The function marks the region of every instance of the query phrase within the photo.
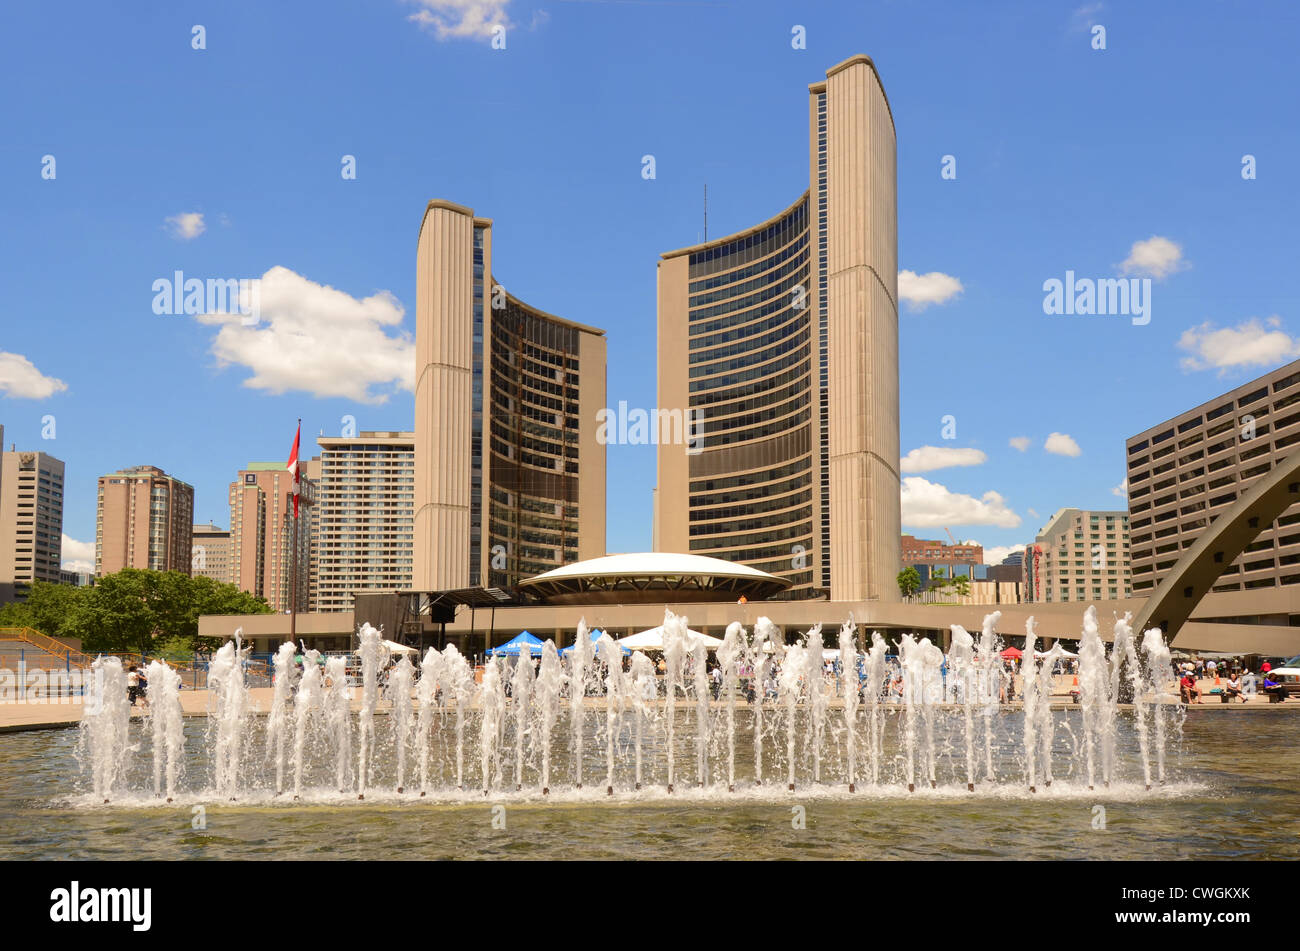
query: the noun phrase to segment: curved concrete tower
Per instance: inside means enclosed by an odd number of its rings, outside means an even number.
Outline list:
[[[810,189],[783,212],[745,231],[662,255],[659,265],[659,413],[680,413],[692,421],[691,441],[660,439],[653,542],[656,550],[690,552],[741,562],[787,579],[795,596],[827,593],[835,600],[897,600],[900,540],[896,165],[895,131],[883,87],[871,59],[858,55],[830,69],[825,81],[810,85]]]

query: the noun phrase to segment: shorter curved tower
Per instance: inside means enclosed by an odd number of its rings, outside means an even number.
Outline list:
[[[473,210],[444,201],[430,201],[421,226],[417,253],[414,567],[412,587],[423,592],[472,586],[511,587],[522,579],[576,561],[605,554],[605,456],[596,436],[598,415],[606,400],[606,356],[604,332],[533,308],[512,295],[492,277],[491,220],[474,216]]]

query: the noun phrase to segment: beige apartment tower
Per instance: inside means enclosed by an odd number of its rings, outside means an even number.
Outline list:
[[[1131,520],[1133,588],[1136,595],[1149,595],[1198,536],[1280,459],[1300,450],[1300,359],[1272,371],[1126,440],[1129,514]],[[1247,591],[1300,585],[1300,504],[1295,504],[1267,526],[1222,573],[1211,591]],[[1300,605],[1300,587],[1293,587],[1296,603]]]
[[[659,439],[654,538],[655,550],[689,552],[743,563],[790,580],[794,597],[822,592],[837,600],[897,601],[901,533],[899,455],[896,148],[892,115],[875,65],[861,54],[837,65],[809,89],[810,180],[808,190],[782,213],[742,232],[662,255],[658,270],[659,410],[686,414],[692,423],[689,441]]]
[[[153,466],[135,466],[98,478],[95,573],[99,578],[127,568],[191,573],[194,487]]]
[[[351,611],[354,593],[389,593],[411,589],[414,561],[413,525],[416,472],[413,432],[362,431],[356,436],[318,437],[321,454],[307,470],[319,474],[311,520],[315,532],[311,561],[317,576],[311,587],[316,597],[314,610],[325,612]]]
[[[606,345],[604,332],[541,311],[522,302],[493,277],[492,222],[452,202],[430,201],[425,211],[418,239],[416,332],[414,589],[432,591],[477,586],[508,588],[528,577],[568,563],[605,554],[605,455],[597,436],[599,412],[606,404]]]
[[[1128,513],[1121,511],[1091,511],[1065,507],[1053,514],[1026,552],[1025,573],[1028,581],[1025,600],[1036,602],[1091,602],[1129,598],[1133,596],[1129,554],[1130,542]]]
[[[13,450],[0,453],[0,603],[25,599],[33,581],[61,582],[61,550],[64,489],[64,463],[46,453]],[[3,444],[3,428],[0,426],[0,448]]]

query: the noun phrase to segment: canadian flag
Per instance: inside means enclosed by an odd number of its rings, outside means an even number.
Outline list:
[[[287,465],[287,469],[293,479],[293,486],[292,490],[294,507],[294,518],[298,519],[299,509],[300,479],[299,451],[301,428],[301,423],[299,423]]]

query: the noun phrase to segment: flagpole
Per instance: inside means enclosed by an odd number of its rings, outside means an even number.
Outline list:
[[[297,489],[299,468],[295,473],[294,487],[292,491],[294,498],[294,507],[292,529],[291,552],[291,590],[290,613],[290,641],[296,644],[296,618],[298,571],[298,538],[299,524]],[[298,430],[300,434],[301,418],[298,418]],[[295,460],[296,464],[300,467],[300,460]]]

